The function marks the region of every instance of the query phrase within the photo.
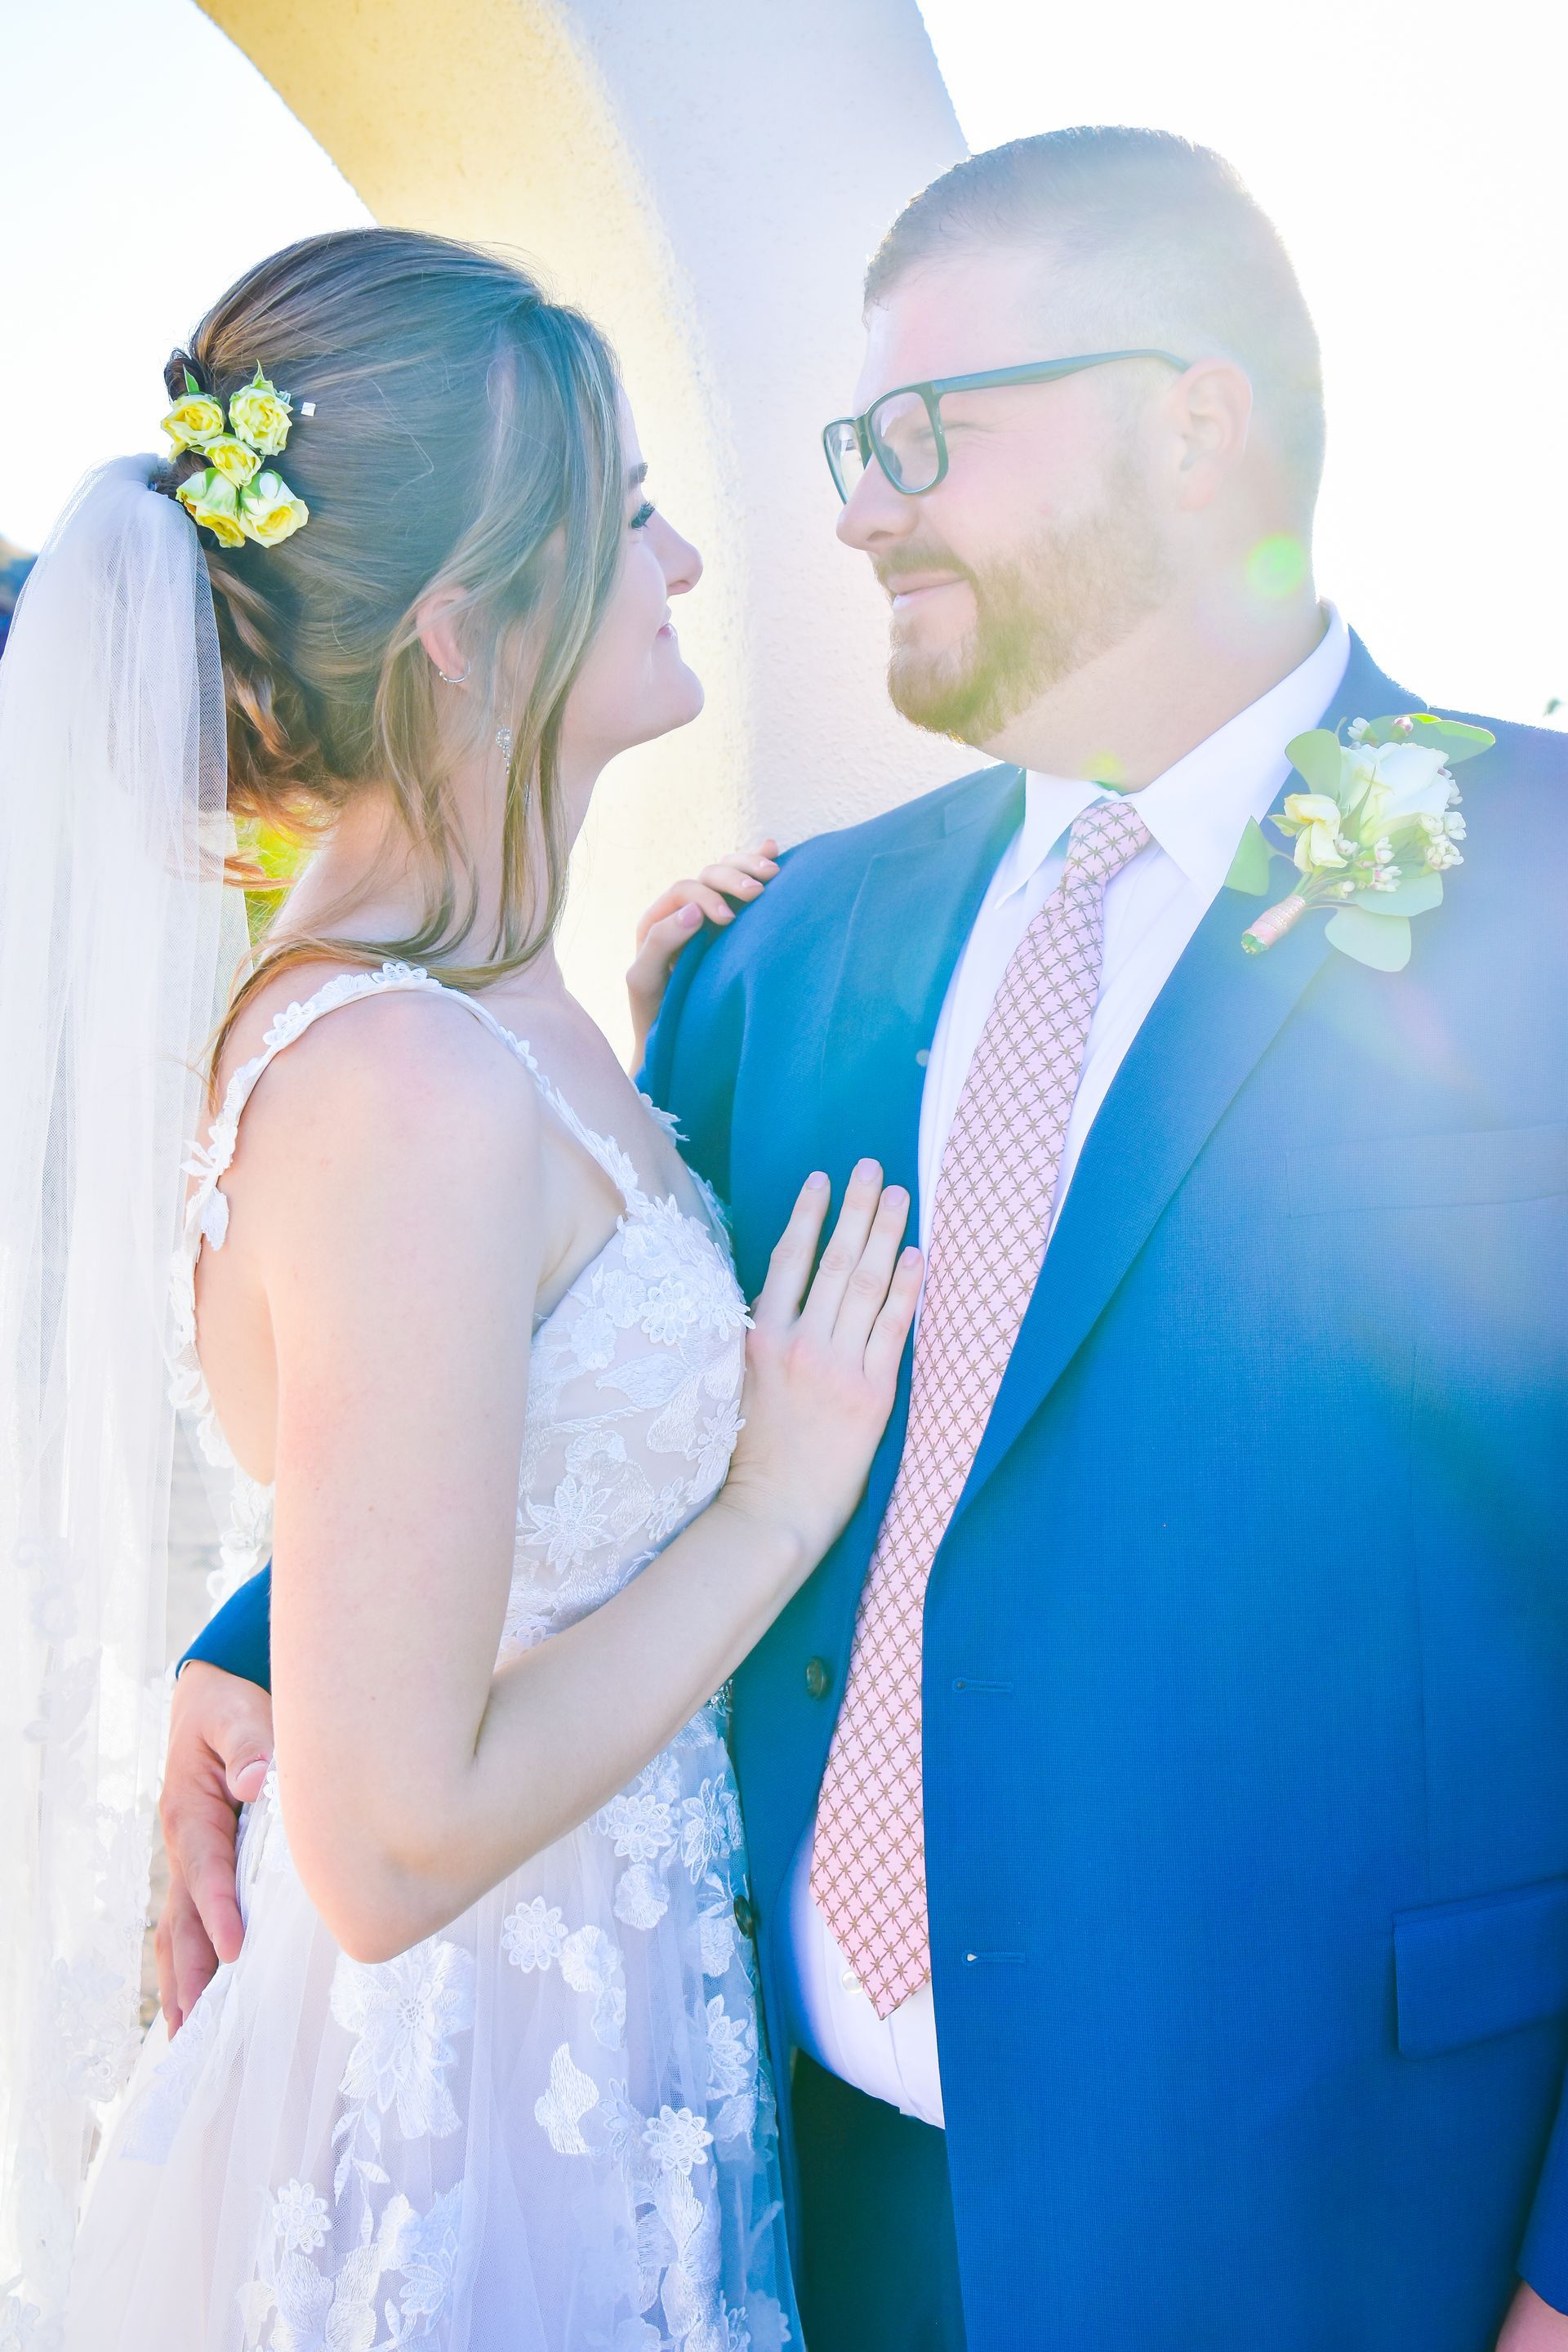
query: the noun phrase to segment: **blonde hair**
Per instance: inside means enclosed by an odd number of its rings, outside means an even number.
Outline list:
[[[554,932],[564,898],[568,841],[559,783],[559,739],[567,695],[597,627],[619,563],[626,510],[615,361],[600,331],[507,259],[432,235],[375,227],[311,237],[265,260],[222,296],[165,372],[172,398],[185,393],[185,372],[224,402],[261,365],[295,403],[287,478],[310,510],[310,525],[280,546],[222,548],[203,536],[226,679],[230,809],[238,819],[300,836],[326,827],[365,782],[383,782],[429,876],[419,927],[399,941],[300,936],[260,955],[216,1041],[214,1068],[244,1002],[279,969],[324,956],[350,964],[416,960],[457,986],[483,984],[528,963]],[[433,590],[455,591],[454,620],[486,741],[502,726],[511,734],[502,831],[501,914],[491,954],[458,961],[474,923],[478,884],[461,847],[438,750],[436,671],[419,642],[415,612]],[[205,460],[188,452],[163,467],[154,486],[170,495]],[[509,685],[523,637],[529,637],[526,688]]]

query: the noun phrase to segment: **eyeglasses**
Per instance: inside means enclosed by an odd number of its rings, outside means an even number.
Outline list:
[[[1184,372],[1191,363],[1162,350],[1131,350],[1098,353],[957,376],[900,387],[883,394],[863,415],[835,420],[824,429],[823,440],[829,468],[841,499],[847,502],[874,458],[893,488],[908,496],[922,495],[936,488],[948,472],[949,456],[942,413],[942,398],[953,393],[1046,383],[1118,361],[1153,358]]]

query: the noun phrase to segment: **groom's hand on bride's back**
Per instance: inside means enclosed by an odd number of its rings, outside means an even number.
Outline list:
[[[177,2032],[220,1962],[237,1958],[244,1933],[234,1884],[238,1807],[258,1795],[273,1749],[271,1699],[258,1685],[195,1660],[180,1673],[174,1697],[160,1815],[169,1865],[169,1890],[154,1937],[160,1999],[171,2034]]]
[[[637,927],[637,953],[626,975],[635,1040],[634,1072],[640,1064],[647,1034],[658,1016],[674,964],[705,919],[721,927],[730,925],[740,908],[756,898],[778,872],[777,843],[770,836],[752,852],[738,852],[705,868],[696,879],[674,882],[646,909]]]

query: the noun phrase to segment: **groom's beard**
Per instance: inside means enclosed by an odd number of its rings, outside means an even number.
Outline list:
[[[961,643],[932,656],[920,653],[912,642],[900,643],[896,619],[887,677],[894,707],[918,726],[970,745],[984,745],[1042,695],[1125,639],[1170,594],[1172,570],[1161,548],[1146,495],[1130,463],[1118,468],[1103,503],[1094,513],[1045,528],[1016,559],[976,571],[931,541],[901,551],[898,563],[878,566],[883,586],[895,593],[900,575],[949,571],[970,583],[975,604],[975,622]]]

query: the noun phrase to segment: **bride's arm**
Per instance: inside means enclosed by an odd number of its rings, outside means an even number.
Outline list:
[[[584,1820],[640,1769],[727,1677],[831,1542],[852,1509],[889,1409],[918,1286],[918,1258],[898,1252],[909,1202],[862,1173],[803,1314],[797,1313],[827,1203],[825,1185],[804,1192],[763,1295],[749,1358],[745,1448],[722,1495],[631,1585],[574,1628],[495,1671],[512,1556],[532,1313],[545,1255],[550,1178],[533,1089],[496,1084],[494,1041],[451,1010],[408,998],[320,1028],[281,1060],[253,1104],[233,1232],[244,1228],[271,1320],[278,1374],[277,1505],[272,1620],[277,1761],[292,1853],[313,1899],[345,1950],[381,1959],[443,1925],[510,1869]]]

